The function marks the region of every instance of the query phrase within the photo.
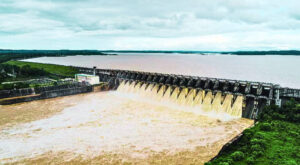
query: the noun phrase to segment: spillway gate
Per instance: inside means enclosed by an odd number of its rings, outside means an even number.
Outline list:
[[[264,106],[273,103],[279,105],[280,107],[282,98],[293,98],[300,99],[300,89],[295,89],[283,88],[276,84],[259,82],[245,81],[227,79],[223,79],[204,77],[182,75],[168,74],[146,72],[122,70],[86,68],[82,67],[77,67],[82,73],[86,73],[99,75],[101,82],[109,82],[110,88],[116,90],[120,84],[125,85],[125,84],[134,86],[139,84],[140,88],[144,83],[144,91],[151,85],[151,91],[155,85],[156,87],[154,92],[159,93],[161,88],[165,88],[163,95],[166,93],[166,89],[170,89],[170,96],[176,89],[177,95],[172,97],[179,97],[181,92],[185,89],[183,97],[187,99],[189,93],[193,90],[195,94],[194,99],[201,91],[203,93],[202,104],[204,104],[204,101],[211,102],[211,106],[218,99],[222,107],[223,107],[228,97],[232,97],[228,104],[234,109],[234,106],[240,102],[242,107],[241,117],[253,119],[257,118],[257,116],[262,110]]]

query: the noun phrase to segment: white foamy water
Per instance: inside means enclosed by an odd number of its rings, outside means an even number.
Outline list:
[[[90,67],[97,66],[98,68],[109,69],[118,69],[133,70],[153,72],[166,73],[180,74],[198,76],[220,78],[255,81],[276,83],[285,87],[300,88],[300,56],[279,56],[275,55],[263,56],[247,56],[225,55],[219,55],[215,54],[205,55],[179,54],[165,54],[161,53],[155,54],[147,53],[149,54],[133,53],[119,53],[119,56],[79,56],[57,57],[44,57],[24,60],[27,61],[57,64],[79,66]]]
[[[82,95],[82,100],[75,105],[67,108],[60,113],[51,117],[19,125],[1,130],[0,135],[0,162],[8,162],[36,157],[49,152],[53,153],[68,152],[75,154],[72,156],[80,155],[87,159],[106,153],[117,153],[129,155],[129,157],[146,157],[150,152],[156,152],[165,151],[172,153],[187,149],[191,150],[198,146],[207,146],[210,153],[208,159],[216,154],[216,151],[212,152],[213,144],[217,142],[224,144],[233,137],[247,127],[251,125],[250,121],[245,122],[246,119],[236,119],[232,121],[226,121],[222,122],[194,113],[182,111],[179,109],[175,110],[170,107],[143,101],[143,99],[134,97],[124,97],[124,94],[115,92],[91,94],[84,97]]]

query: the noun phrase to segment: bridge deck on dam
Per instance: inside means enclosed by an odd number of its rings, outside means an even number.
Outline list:
[[[146,72],[132,71],[125,70],[103,69],[95,69],[91,68],[77,67],[82,73],[93,73],[99,75],[100,81],[109,82],[111,89],[117,89],[120,84],[125,80],[135,81],[134,85],[139,83],[137,82],[142,82],[139,84],[153,84],[153,86],[157,85],[160,89],[163,85],[172,86],[173,91],[178,87],[179,92],[178,97],[180,93],[183,89],[188,93],[194,89],[198,92],[203,90],[207,95],[208,93],[212,96],[211,103],[215,100],[212,98],[221,97],[220,104],[223,104],[227,95],[232,95],[231,107],[233,107],[235,102],[237,98],[243,98],[242,100],[243,104],[242,109],[242,117],[255,119],[265,105],[273,103],[280,105],[281,103],[281,99],[286,99],[293,98],[300,99],[300,90],[298,89],[283,88],[276,84],[260,82],[246,81],[226,79],[211,78],[207,77],[202,77],[182,75],[166,74]],[[183,96],[187,98],[187,95]]]

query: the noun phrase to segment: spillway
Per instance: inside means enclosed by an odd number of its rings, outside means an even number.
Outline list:
[[[237,95],[235,96],[229,93],[227,94],[219,92],[213,92],[209,90],[197,89],[160,84],[144,82],[140,81],[133,81],[123,80],[118,87],[117,91],[121,92],[126,93],[136,94],[143,97],[160,102],[169,103],[182,107],[191,108],[196,111],[201,111],[211,113],[222,114],[226,114],[237,118],[241,118],[242,114],[244,99],[243,95]]]
[[[139,93],[143,93],[149,98],[157,97],[162,100],[167,101],[174,100],[172,101],[181,106],[183,105],[197,107],[201,107],[200,109],[206,112],[212,112],[225,113],[232,116],[247,118],[252,119],[257,119],[259,113],[262,113],[264,106],[274,104],[281,106],[282,102],[291,99],[289,98],[300,99],[300,89],[295,89],[283,88],[276,84],[261,82],[213,78],[183,75],[166,74],[158,73],[123,70],[105,69],[96,69],[95,71],[91,68],[77,67],[82,73],[91,73],[95,72],[97,74],[102,82],[108,82],[110,90],[116,90],[122,81],[137,81],[133,84],[130,83],[131,89],[136,83],[141,82],[141,87],[146,90],[139,90]],[[148,93],[155,87],[155,89],[152,94]],[[164,84],[166,86],[161,89],[161,88]],[[153,94],[157,92],[158,96]]]

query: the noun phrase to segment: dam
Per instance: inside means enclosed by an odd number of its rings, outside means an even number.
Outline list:
[[[286,88],[269,83],[265,83],[203,77],[190,76],[121,70],[111,70],[91,68],[78,68],[81,73],[94,74],[98,75],[100,82],[104,82],[105,90],[92,92],[93,88],[100,87],[91,85],[83,86],[79,84],[72,86],[58,86],[53,89],[42,88],[33,91],[40,96],[34,96],[42,99],[14,104],[0,106],[0,117],[4,120],[0,121],[0,139],[2,143],[0,147],[0,161],[9,163],[38,164],[45,164],[55,158],[61,164],[67,162],[79,164],[89,164],[89,162],[96,162],[96,164],[120,164],[129,162],[142,164],[148,162],[155,164],[175,164],[179,162],[183,164],[203,164],[213,158],[229,143],[253,124],[257,114],[263,111],[263,106],[275,103],[279,104],[285,100],[299,97],[299,90]],[[7,93],[6,95],[13,95],[16,93]],[[30,90],[23,93],[33,93]]]
[[[178,105],[193,108],[197,107],[208,112],[214,111],[215,112],[227,114],[231,116],[247,118],[252,119],[256,119],[258,115],[266,105],[275,104],[279,106],[285,101],[291,98],[300,99],[300,90],[298,89],[283,88],[277,84],[257,82],[223,79],[170,74],[166,74],[146,72],[131,71],[125,70],[101,69],[97,69],[81,67],[77,67],[82,73],[95,73],[100,77],[100,81],[109,83],[109,88],[113,90],[117,90],[129,93],[134,93],[148,97],[155,97],[154,99],[161,101],[173,102]]]

